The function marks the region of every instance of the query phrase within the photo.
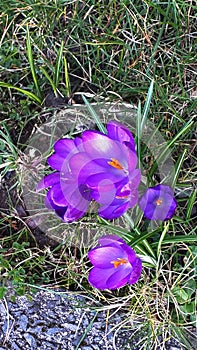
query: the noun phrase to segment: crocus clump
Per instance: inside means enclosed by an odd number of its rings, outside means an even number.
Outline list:
[[[174,197],[173,190],[172,188],[166,185],[162,185],[158,185],[153,187],[148,188],[144,194],[142,196],[139,201],[139,205],[141,209],[144,213],[145,217],[150,220],[161,220],[163,221],[171,219],[175,212],[177,205],[177,203]]]
[[[91,250],[88,254],[89,259],[94,266],[90,271],[88,280],[91,285],[96,288],[102,290],[109,289],[113,290],[122,287],[127,284],[133,284],[137,282],[141,274],[142,268],[142,263],[140,259],[136,255],[133,249],[125,243],[125,241],[118,237],[114,235],[106,235],[99,239],[99,246]]]
[[[45,202],[46,206],[51,209],[66,222],[70,222],[75,221],[82,217],[88,210],[89,205],[92,200],[96,201],[100,206],[98,213],[102,217],[106,219],[114,219],[120,216],[128,209],[137,204],[138,198],[138,187],[140,182],[141,176],[139,169],[136,169],[137,161],[137,157],[135,149],[135,143],[132,135],[126,127],[114,121],[110,121],[107,125],[107,135],[97,131],[90,130],[83,132],[81,138],[77,137],[73,140],[67,139],[61,139],[56,142],[54,146],[55,153],[48,158],[48,163],[55,172],[44,177],[38,185],[37,189],[49,188]]]

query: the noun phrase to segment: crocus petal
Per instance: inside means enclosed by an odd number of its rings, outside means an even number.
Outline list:
[[[42,189],[47,188],[51,186],[52,186],[60,181],[60,174],[59,172],[55,172],[55,173],[50,174],[46,176],[38,183],[37,187],[37,191],[40,191]]]
[[[118,184],[117,183],[117,187],[116,198],[123,199],[127,196],[128,197],[127,199],[128,201],[132,200],[133,197],[138,198],[138,195],[137,190],[140,183],[141,178],[141,174],[139,169],[136,169],[130,173],[128,177]],[[131,204],[130,202],[130,206],[132,206]]]
[[[118,207],[125,203],[125,202],[130,200],[129,199],[130,193],[129,194],[130,188],[129,188],[128,192],[128,196],[124,197],[125,193],[123,195],[119,191],[127,185],[128,178],[126,177],[120,180],[118,177],[117,182],[112,173],[110,176],[106,173],[101,173],[103,174],[98,174],[91,177],[87,179],[87,183],[88,185],[92,190],[92,198],[100,204],[102,205],[102,210],[106,209],[109,205]],[[137,200],[138,196],[136,199]]]
[[[77,136],[74,140],[75,145],[80,152],[84,152],[84,150],[83,146],[82,139],[78,137]]]
[[[115,289],[119,288],[125,285],[129,280],[130,275],[132,271],[132,268],[130,264],[126,264],[121,266],[110,276],[106,282],[107,286],[107,288],[112,290]]]
[[[84,149],[88,155],[91,155],[92,159],[102,158],[109,159],[115,159],[121,164],[123,168],[127,169],[127,160],[125,156],[125,152],[123,150],[123,144],[121,148],[121,144],[111,139],[106,135],[104,135],[98,132],[92,131],[85,131],[82,136]]]
[[[49,165],[51,168],[56,170],[61,171],[64,163],[65,162],[65,158],[61,156],[60,155],[55,153],[56,154],[51,155],[48,159],[47,161]]]
[[[48,209],[52,209],[54,210],[58,207],[54,202],[51,195],[51,188],[47,193],[46,197],[45,198],[45,204]]]
[[[66,202],[65,197],[62,202],[66,204],[62,205],[57,205],[54,201],[54,192],[53,194],[54,189],[53,188],[48,191],[45,201],[45,204],[48,209],[54,210],[57,215],[62,218],[65,222],[69,223],[70,222],[76,221],[80,218],[85,214],[87,210],[87,205],[85,201],[83,204],[83,210],[79,210],[76,208],[72,207]],[[80,205],[80,208],[82,208],[82,205]]]
[[[79,220],[86,212],[86,210],[82,211],[79,210],[75,208],[73,208],[69,206],[68,207],[63,217],[63,220],[68,223],[71,222]]]
[[[76,148],[74,140],[68,139],[59,139],[54,145],[54,149],[57,154],[58,152],[58,155],[64,158],[66,158],[69,153],[74,152],[72,151]]]
[[[123,125],[115,121],[109,121],[107,125],[107,127],[108,135],[111,139],[119,141],[119,142],[129,144],[131,149],[134,151],[135,151],[135,142],[133,136],[129,130]]]
[[[94,190],[92,190],[92,198],[102,205],[103,203],[105,207],[110,205],[113,202],[116,192],[115,184],[113,182],[106,178],[103,178],[103,176],[99,174],[100,175],[95,176],[96,180],[95,185],[97,185],[97,188],[94,188]],[[88,184],[91,188],[91,182],[88,181]],[[98,181],[98,185],[97,183]]]
[[[92,161],[92,159],[90,156],[83,152],[82,152],[72,156],[69,161],[69,166],[73,175],[78,178],[78,182],[81,183],[85,183],[87,178],[91,176],[92,174],[104,172],[105,170],[102,166],[98,165],[95,161]]]
[[[170,206],[169,205],[169,210],[167,214],[166,215],[165,221],[166,220],[168,220],[172,218],[174,214],[177,207],[177,203],[174,197],[173,199]]]
[[[120,205],[114,206],[110,205],[107,207],[100,207],[99,210],[99,215],[105,219],[110,220],[115,219],[119,217],[125,213],[128,209],[129,207],[129,203],[127,202]]]
[[[106,269],[110,269],[108,268],[114,267],[112,262],[117,260],[117,258],[123,258],[127,259],[127,256],[124,250],[121,249],[120,245],[115,246],[103,246],[92,249],[88,254],[88,256],[90,260],[93,265],[99,268]]]
[[[171,195],[172,196],[174,195],[174,191],[173,190],[170,186],[166,185],[158,184],[160,185],[157,185],[153,188],[156,190],[160,190],[158,191],[165,193],[163,194],[167,193]]]
[[[137,188],[139,186],[141,179],[141,173],[139,169],[137,169],[133,170],[130,174],[129,179],[130,187],[133,188]]]
[[[102,194],[103,191],[112,191],[112,189],[115,195],[116,190],[122,179],[126,179],[125,180],[128,178],[123,178],[118,174],[106,172],[105,171],[92,175],[91,175],[88,177],[86,182],[88,186],[98,192],[97,198],[98,198],[103,195]],[[102,201],[99,202],[102,203]]]
[[[54,203],[55,204],[59,206],[67,206],[68,204],[68,203],[61,188],[59,184],[56,184],[52,187],[51,192],[51,197]]]
[[[111,234],[112,235],[106,235],[100,238],[99,239],[98,241],[101,246],[109,245],[113,244],[118,245],[116,244],[120,245],[125,244],[124,240],[119,237],[115,235]]]
[[[124,242],[123,246],[122,244],[122,249],[124,250],[127,255],[128,260],[129,262],[132,266],[132,268],[134,263],[135,265],[136,258],[136,254],[134,250]]]
[[[133,208],[138,202],[138,190],[133,191],[130,195],[129,200],[129,208]]]
[[[67,210],[67,206],[58,206],[54,203],[52,198],[51,195],[51,188],[47,193],[47,195],[45,199],[45,204],[48,209],[53,210],[54,210],[57,215],[63,219],[66,211]]]
[[[50,189],[47,194],[45,201],[45,203],[46,207],[55,211],[57,215],[61,217],[66,223],[76,221],[80,218],[86,213],[88,206],[87,201],[84,201],[82,205],[81,203],[79,206],[82,210],[78,210],[78,209],[71,206],[67,203],[65,199],[62,202],[67,204],[63,205],[57,205],[54,201],[54,192],[53,194],[54,189]]]
[[[113,274],[114,270],[114,268],[110,269],[102,269],[95,267],[93,267],[90,272],[89,275],[88,280],[91,285],[95,288],[102,290],[104,290],[108,288],[107,285],[107,281],[112,274]]]
[[[131,273],[130,276],[128,283],[130,284],[134,284],[135,283],[139,280],[142,270],[142,263],[140,259],[138,258],[137,257],[134,264],[133,262],[132,268],[133,268]]]
[[[56,190],[60,192],[56,194],[54,194],[54,200],[58,205],[58,196],[64,197],[69,206],[75,208],[80,211],[86,211],[90,202],[91,198],[91,191],[87,186],[82,184],[78,184],[77,180],[75,177],[67,178],[67,179],[63,177],[63,178],[60,182],[61,190],[59,189]]]

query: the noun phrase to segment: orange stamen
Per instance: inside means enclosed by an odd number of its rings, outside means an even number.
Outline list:
[[[108,162],[108,164],[115,168],[119,170],[123,170],[124,169],[118,160],[114,158],[111,158],[111,161]]]
[[[128,260],[124,258],[116,258],[118,259],[110,262],[115,265],[113,266],[116,268],[120,266],[121,265],[128,263]]]
[[[156,202],[157,205],[161,205],[162,204],[162,200],[160,199],[159,198]]]

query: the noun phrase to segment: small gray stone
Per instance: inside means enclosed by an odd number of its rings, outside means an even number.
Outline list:
[[[63,330],[60,328],[55,327],[53,328],[49,328],[46,333],[48,335],[52,335],[56,333],[60,332]]]
[[[28,333],[26,333],[23,335],[29,345],[30,345],[31,349],[32,350],[37,348],[36,341],[34,337],[30,334]]]
[[[12,344],[12,350],[21,350],[21,348],[19,348],[17,344],[14,342]]]
[[[36,335],[41,333],[43,329],[43,326],[35,326],[37,327],[32,327],[28,328],[28,332],[32,333],[30,334],[35,334]]]
[[[9,325],[7,321],[6,321],[2,327],[2,330],[5,335],[10,328],[12,328],[12,322],[13,321],[9,320]],[[9,329],[8,328],[9,326]]]
[[[69,316],[68,314],[67,321],[73,323],[75,322],[75,318],[73,314],[70,314]]]
[[[70,323],[64,323],[60,325],[67,330],[74,331],[75,332],[76,331],[78,326]]]
[[[21,330],[26,331],[28,322],[28,319],[26,315],[22,314],[20,317],[19,322],[19,326]]]

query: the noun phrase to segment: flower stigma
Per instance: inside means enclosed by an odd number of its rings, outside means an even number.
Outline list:
[[[108,164],[115,168],[119,170],[123,170],[124,168],[123,167],[117,159],[113,158],[110,159],[112,160],[108,162]]]
[[[128,262],[128,260],[124,258],[116,258],[118,259],[110,262],[113,264],[114,264],[114,268],[116,268],[120,266],[121,265],[127,264]]]
[[[162,203],[162,198],[161,200],[160,198],[156,200],[156,203],[159,207]]]

